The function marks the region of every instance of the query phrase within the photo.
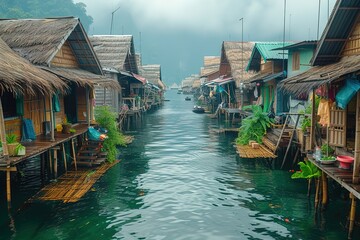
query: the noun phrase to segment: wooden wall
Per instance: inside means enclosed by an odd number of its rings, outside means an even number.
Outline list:
[[[86,100],[86,89],[81,87],[78,87],[77,90],[77,95],[78,107],[77,116],[79,123],[80,121],[84,121],[88,120],[86,118],[87,109]]]
[[[64,45],[62,47],[58,52],[54,58],[51,63],[52,66],[63,67],[79,68],[79,65],[75,56],[68,42],[66,41]]]
[[[356,55],[360,54],[360,23],[358,22],[355,27],[352,34],[350,36],[345,45],[345,47],[343,51],[343,56]]]
[[[269,61],[265,62],[261,64],[261,68],[260,69],[261,73],[269,73],[267,72],[271,73],[273,70],[273,63],[272,61]]]
[[[5,118],[5,128],[6,134],[16,134],[18,136],[18,140],[20,140],[21,134],[21,119],[20,117],[18,118],[14,118],[10,120],[6,120]]]

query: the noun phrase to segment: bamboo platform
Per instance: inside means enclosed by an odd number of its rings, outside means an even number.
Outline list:
[[[50,184],[41,189],[32,199],[34,200],[51,201],[62,201],[66,203],[76,202],[88,192],[94,184],[106,171],[119,162],[118,160],[111,163],[105,163],[95,169],[81,169],[77,171],[69,171],[65,174],[58,178],[57,181]]]
[[[263,145],[260,145],[259,148],[255,149],[248,145],[241,145],[237,144],[236,146],[237,150],[238,153],[241,158],[276,158],[277,156]]]

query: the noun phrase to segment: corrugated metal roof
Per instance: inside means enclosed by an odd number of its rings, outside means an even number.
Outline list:
[[[340,58],[341,52],[345,44],[354,25],[357,21],[357,17],[359,13],[360,1],[358,0],[338,0],[335,5],[331,15],[325,28],[320,39],[318,46],[311,62],[313,66],[320,65],[324,65],[338,61]]]
[[[296,49],[306,47],[313,47],[315,48],[317,44],[317,41],[315,40],[305,40],[307,41],[303,41],[293,44],[287,46],[274,49],[275,50],[281,50],[285,49],[283,50]]]
[[[291,44],[293,44],[289,42],[256,42],[251,55],[250,59],[246,68],[246,71],[252,70],[255,71],[259,71],[261,63],[261,59],[264,59],[265,62],[269,60],[279,60],[286,59],[288,58],[286,50],[273,50],[275,49],[282,48]]]

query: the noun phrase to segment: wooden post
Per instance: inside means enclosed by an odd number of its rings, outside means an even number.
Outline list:
[[[3,113],[2,103],[0,97],[0,127],[1,141],[3,149],[3,156],[6,161],[7,165],[6,170],[6,186],[7,192],[6,197],[7,195],[7,201],[8,209],[12,208],[11,207],[11,167],[10,169],[11,162],[9,156],[8,148],[6,140],[6,136],[5,123]]]
[[[52,94],[49,95],[50,105],[50,119],[51,135],[51,140],[49,141],[55,141],[55,128],[54,115],[52,101],[52,96],[53,98]]]
[[[65,171],[67,174],[67,163],[66,154],[66,150],[63,142],[62,145],[63,158]]]
[[[315,201],[315,211],[317,211],[319,202],[320,186],[320,179],[318,178],[316,178],[315,183],[316,181],[316,186]]]
[[[53,173],[53,169],[52,158],[52,154],[51,150],[48,151],[49,161],[49,167],[50,175],[54,174]]]
[[[322,181],[322,210],[325,210],[328,203],[328,183],[327,176],[325,172],[322,172],[322,177],[321,175]]]
[[[356,200],[355,196],[351,193],[350,192],[351,206],[351,207],[349,219],[349,224],[348,239],[350,239],[352,238],[352,234],[354,227],[356,211]]]
[[[86,120],[89,128],[90,126],[90,121],[91,123],[90,116],[90,106],[91,108],[89,93],[90,95],[89,88],[90,87],[86,87]],[[104,106],[105,104],[105,92],[104,94]]]
[[[353,183],[358,185],[359,181],[360,161],[360,117],[360,93],[358,90],[357,95],[356,114],[356,118],[355,141],[355,145],[354,158],[353,177]]]
[[[316,95],[315,94],[315,90],[313,90],[312,95],[312,103],[311,120],[310,137],[310,148],[313,149],[314,147],[315,131],[316,118],[315,99]]]
[[[74,143],[74,138],[72,138],[71,141],[72,150],[74,163],[75,171],[77,171],[77,168],[76,155]]]
[[[57,179],[57,172],[58,168],[57,170],[58,157],[57,153],[58,147],[54,147],[53,149],[54,157],[54,179]]]

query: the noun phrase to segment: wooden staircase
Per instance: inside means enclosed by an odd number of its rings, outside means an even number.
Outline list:
[[[76,157],[76,162],[77,166],[80,166],[91,167],[100,165],[106,161],[107,152],[102,152],[101,150],[102,146],[102,142],[98,141],[87,141],[79,150]]]

